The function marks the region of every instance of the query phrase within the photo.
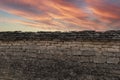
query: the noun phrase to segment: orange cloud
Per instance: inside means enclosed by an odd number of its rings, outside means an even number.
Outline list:
[[[0,0],[0,10],[3,10],[7,12],[15,15],[20,16],[28,20],[29,21],[17,21],[24,25],[26,25],[32,27],[37,27],[44,30],[59,30],[63,31],[72,30],[107,30],[111,28],[110,26],[109,28],[110,23],[112,26],[119,26],[119,24],[115,22],[113,25],[113,20],[119,20],[120,18],[120,14],[119,16],[120,10],[119,12],[120,7],[116,4],[114,4],[107,2],[109,0],[102,1],[104,0],[84,0],[86,1],[84,5],[78,5],[78,2],[83,2],[83,0],[73,0],[75,1],[67,0],[29,0]],[[73,3],[74,2],[76,3]]]
[[[37,0],[36,1],[30,0],[25,1],[25,0],[18,1],[14,0],[5,0],[5,2],[3,1],[4,2],[0,4],[2,4],[7,2],[10,3],[10,1],[13,1],[13,6],[17,4],[18,2],[20,6],[21,5],[25,6],[25,9],[21,9],[21,7],[19,11],[18,9],[20,8],[15,8],[7,7],[3,5],[2,7],[4,8],[1,8],[9,12],[10,13],[20,16],[21,16],[27,19],[38,22],[41,24],[37,24],[37,25],[41,25],[42,22],[43,23],[46,25],[48,24],[48,26],[52,26],[50,25],[57,26],[61,26],[58,28],[66,27],[64,26],[69,27],[61,23],[62,20],[66,22],[68,22],[64,20],[71,19],[80,19],[85,17],[88,15],[85,13],[80,8],[79,10],[76,6],[69,3],[63,0]],[[28,7],[26,9],[26,5],[28,5],[32,8],[35,9],[37,8],[37,11],[40,11],[38,15],[36,12],[30,12],[28,9],[27,11]],[[33,9],[29,9],[31,10]],[[58,21],[59,20],[61,21]]]
[[[116,19],[120,19],[120,14],[119,16],[120,12],[120,6],[114,3],[118,3],[116,2],[120,3],[120,1],[117,1],[113,3],[109,3],[110,1],[111,0],[106,0],[106,2],[102,0],[87,0],[87,1],[90,6],[89,8],[97,15],[101,17],[108,18]]]
[[[118,24],[120,20],[120,4],[119,6],[120,2],[119,0],[86,0],[87,4],[88,2],[89,8],[88,6],[89,10],[91,10],[94,14],[94,16],[95,14],[99,21],[100,21],[104,24],[106,24],[106,28],[113,29],[120,29],[120,23],[118,26]]]

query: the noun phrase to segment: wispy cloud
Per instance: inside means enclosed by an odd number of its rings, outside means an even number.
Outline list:
[[[0,0],[0,10],[2,10],[11,14],[25,18],[21,20],[17,20],[17,18],[14,19],[16,19],[15,23],[18,22],[23,25],[25,25],[31,27],[36,27],[43,30],[51,30],[49,31],[56,30],[66,31],[73,30],[103,30],[116,29],[120,29],[119,25],[120,19],[120,7],[119,5],[120,1],[118,0],[117,1],[113,0]]]

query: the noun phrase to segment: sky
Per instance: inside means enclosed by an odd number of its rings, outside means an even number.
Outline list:
[[[73,31],[92,30],[100,31],[113,30],[120,30],[120,0],[0,0],[0,31],[42,31]]]

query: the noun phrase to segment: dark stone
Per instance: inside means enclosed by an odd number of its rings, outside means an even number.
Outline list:
[[[56,41],[54,40],[63,41],[120,41],[120,32],[119,30],[117,31],[109,31],[103,32],[87,31],[71,32],[22,32],[18,31],[12,32],[0,32],[0,41],[15,41],[26,40],[24,41],[28,40],[26,41],[31,40],[49,40],[54,41],[52,40]]]

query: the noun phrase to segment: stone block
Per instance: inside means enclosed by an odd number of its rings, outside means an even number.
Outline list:
[[[90,57],[86,56],[88,57],[84,56],[80,56],[80,58],[79,62],[86,62],[84,63],[88,62],[92,62],[93,61],[93,57]]]
[[[81,55],[86,56],[91,56],[95,55],[96,51],[90,50],[82,50],[81,53]]]
[[[116,57],[120,57],[120,52],[115,52]]]
[[[114,52],[103,52],[102,54],[105,56],[111,57],[115,57],[117,54]]]
[[[107,58],[107,63],[109,63],[118,64],[119,62],[119,58],[112,57],[108,57],[110,58]]]
[[[105,63],[106,61],[106,57],[104,56],[94,56],[94,61],[92,62],[97,63]]]
[[[110,70],[110,73],[116,75],[120,75],[120,70]]]
[[[102,51],[114,52],[120,52],[120,49],[118,48],[111,48],[107,47],[109,48],[102,48]]]

